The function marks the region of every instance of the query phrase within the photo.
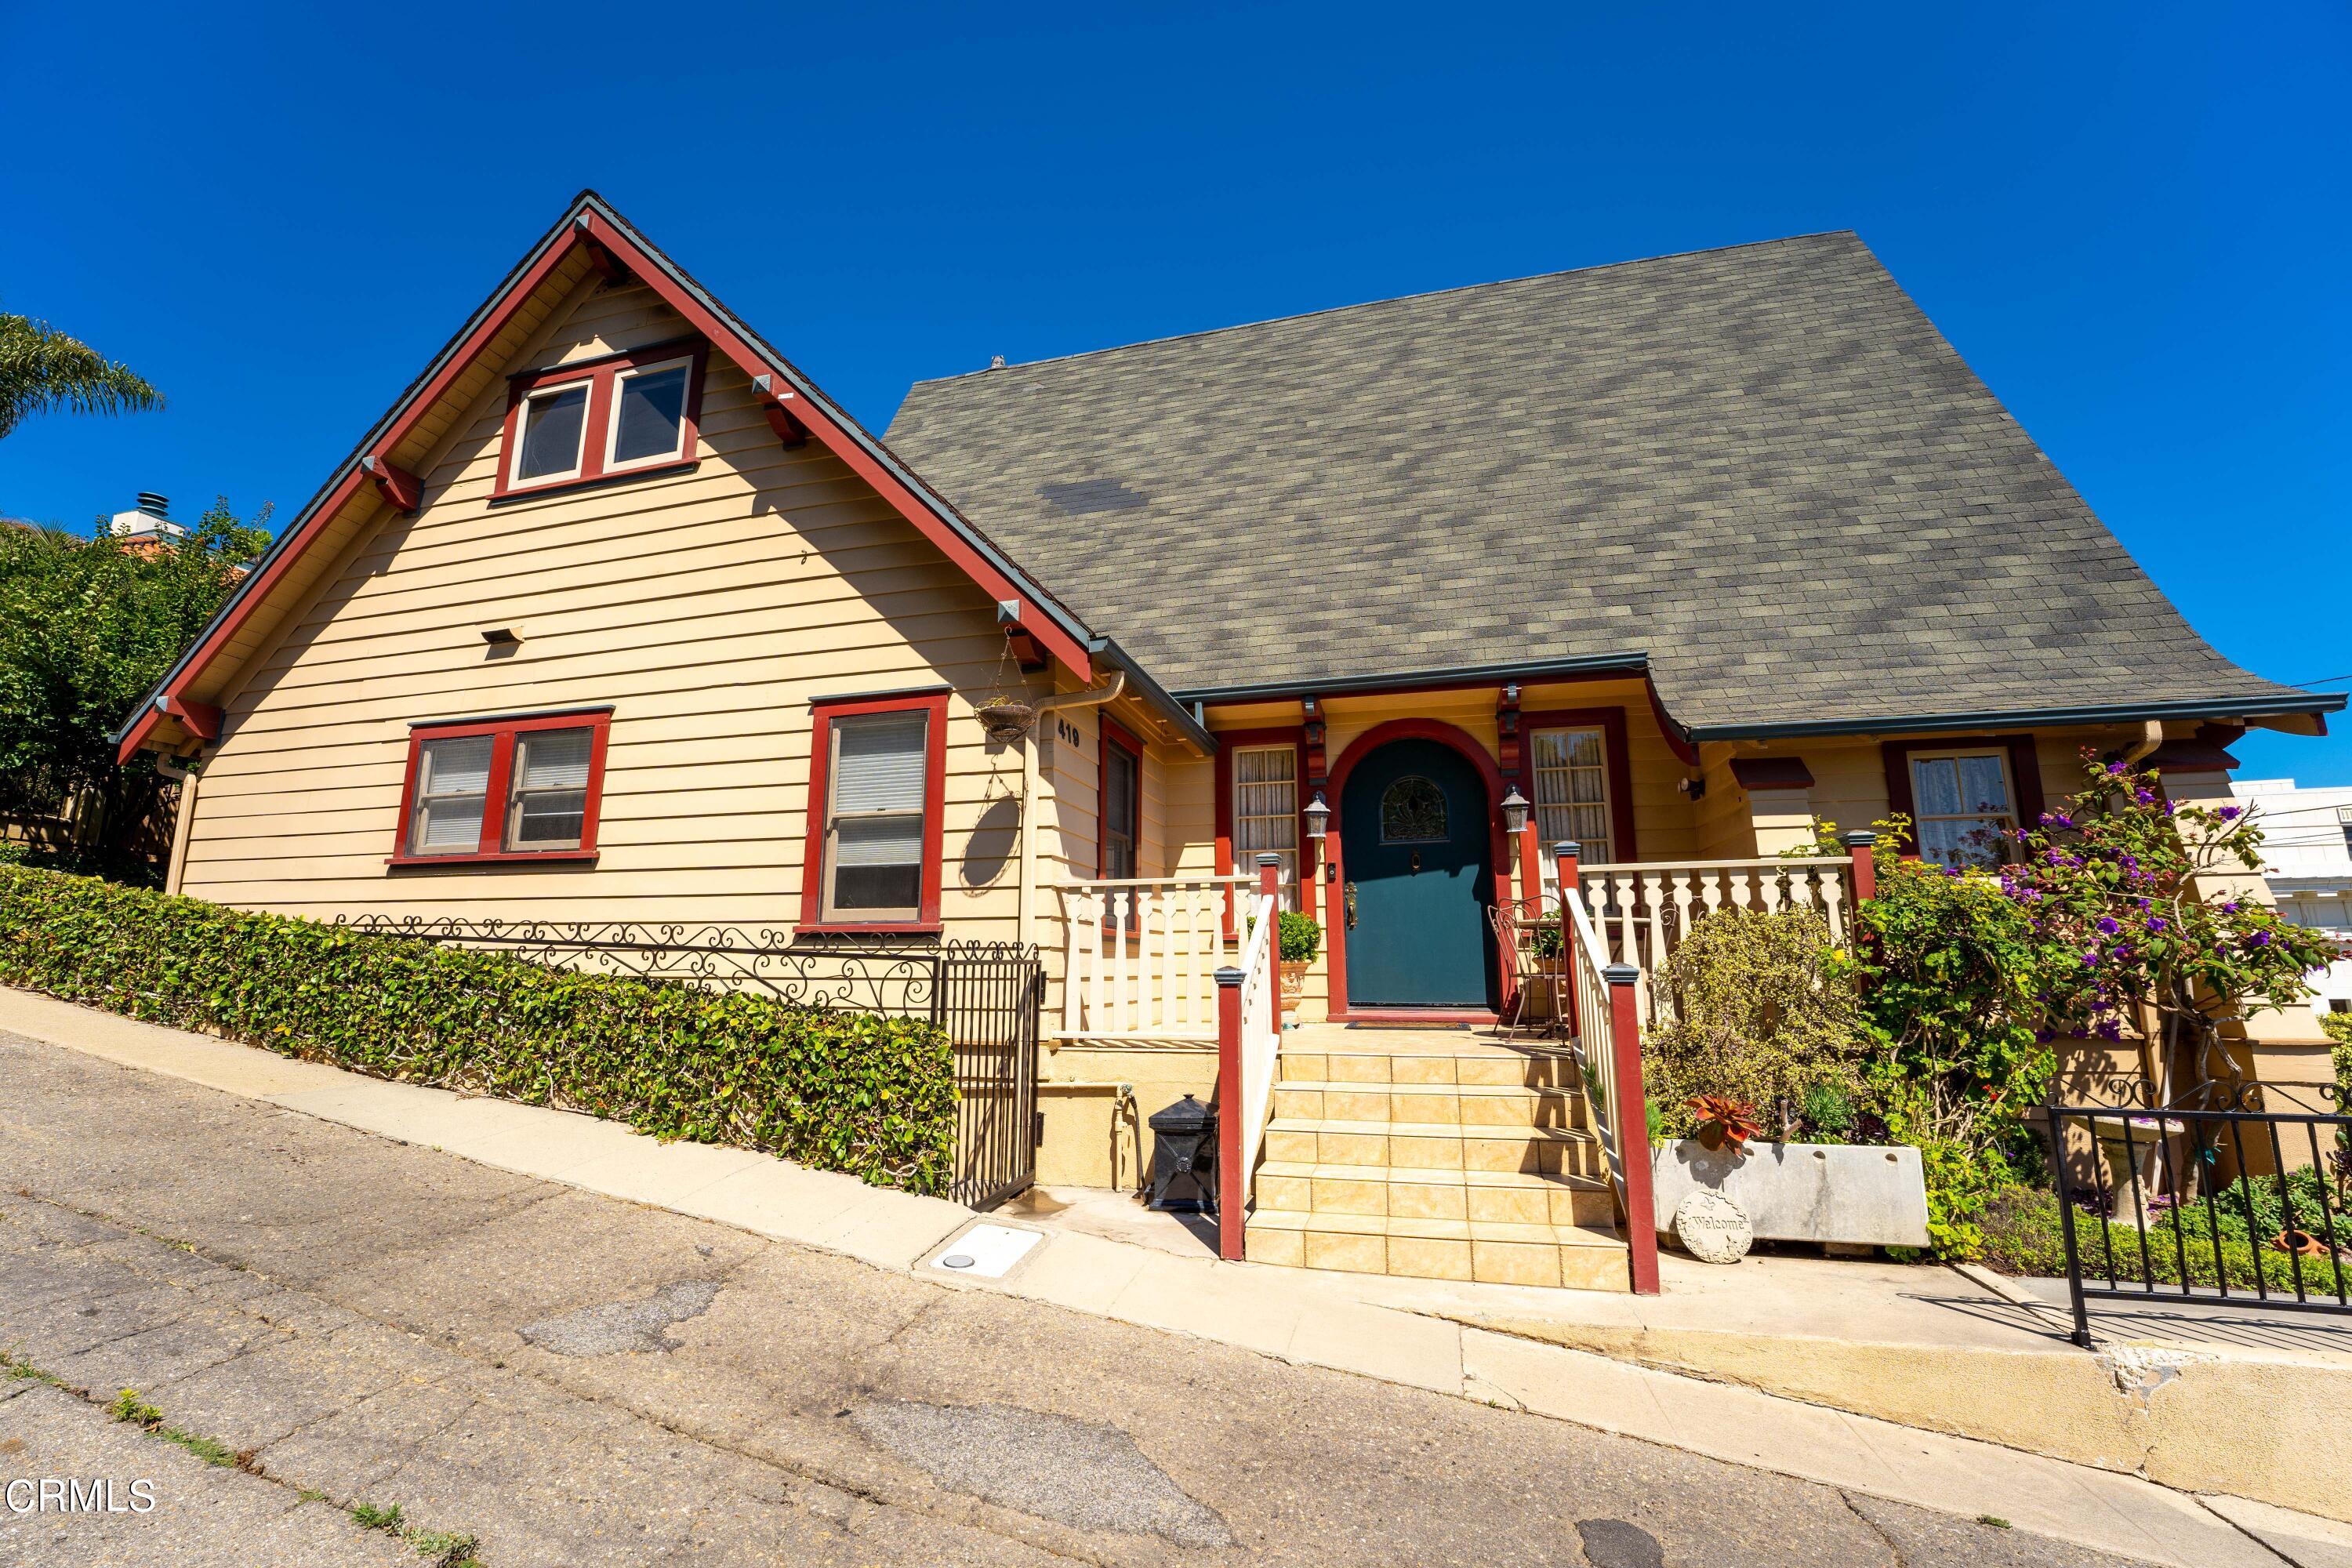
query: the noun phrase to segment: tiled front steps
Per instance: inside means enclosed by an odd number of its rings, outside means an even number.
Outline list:
[[[1395,1276],[1623,1292],[1630,1289],[1626,1250],[1613,1230],[1586,1227],[1258,1210],[1247,1226],[1247,1257],[1253,1261]]]
[[[1629,1286],[1625,1248],[1616,1233],[1602,1151],[1593,1135],[1570,1056],[1558,1049],[1423,1035],[1393,1041],[1323,1032],[1286,1050],[1246,1234],[1248,1258],[1258,1262],[1424,1278],[1624,1291]]]

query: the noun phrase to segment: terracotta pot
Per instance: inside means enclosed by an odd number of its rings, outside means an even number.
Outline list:
[[[1305,961],[1280,961],[1278,964],[1280,1004],[1285,1014],[1295,1013],[1302,997],[1310,963]]]
[[[2290,1254],[2315,1258],[2327,1256],[2329,1249],[2322,1238],[2298,1229],[2287,1229],[2281,1232],[2268,1244],[2274,1249]]]

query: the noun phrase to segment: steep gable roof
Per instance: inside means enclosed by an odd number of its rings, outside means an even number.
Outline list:
[[[627,269],[769,393],[772,417],[798,426],[855,471],[1000,605],[1000,618],[1028,632],[1047,653],[1082,680],[1091,679],[1096,655],[1126,664],[1116,645],[1092,632],[995,544],[594,192],[583,192],[405,391],[283,531],[217,616],[114,734],[121,757],[177,737],[215,738],[221,720],[215,700],[300,595],[306,570],[315,572],[387,507],[412,510],[422,500],[415,469],[467,407],[497,381],[499,368],[569,289],[593,270]]]
[[[1842,232],[1461,289],[918,384],[889,426],[888,440],[993,537],[1054,570],[1074,609],[1120,635],[1181,698],[1264,689],[1313,690],[1389,673],[1578,660],[1649,668],[1664,705],[1698,737],[1967,722],[1990,716],[2309,713],[2344,705],[2249,675],[2200,638],[1856,237]]]

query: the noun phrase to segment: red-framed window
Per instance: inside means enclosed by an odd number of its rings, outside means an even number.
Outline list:
[[[601,708],[549,714],[431,723],[412,727],[398,837],[390,865],[405,866],[594,859],[611,709]]]
[[[1270,851],[1283,856],[1283,907],[1313,910],[1313,896],[1301,881],[1299,851],[1306,838],[1302,811],[1314,796],[1307,775],[1307,755],[1303,725],[1219,731],[1214,789],[1215,865],[1219,875],[1255,871],[1256,854]],[[1239,935],[1234,900],[1227,898],[1223,933],[1230,941]],[[1276,819],[1286,803],[1292,818],[1286,835]]]
[[[816,700],[812,706],[811,764],[801,930],[820,931],[905,931],[940,929],[947,693],[927,692],[902,696]]]
[[[708,344],[698,337],[520,374],[511,380],[493,497],[539,493],[620,477],[684,469],[696,462],[699,409]]]

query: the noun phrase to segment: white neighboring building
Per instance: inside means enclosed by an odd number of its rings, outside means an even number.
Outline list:
[[[2298,788],[2291,779],[2231,781],[2231,794],[2254,814],[2265,835],[2263,870],[2282,916],[2297,923],[2337,933],[2352,944],[2352,785]],[[2314,1013],[2352,1011],[2352,957],[2335,962],[2320,984],[2320,995],[2313,1001]]]

